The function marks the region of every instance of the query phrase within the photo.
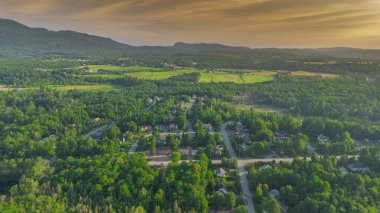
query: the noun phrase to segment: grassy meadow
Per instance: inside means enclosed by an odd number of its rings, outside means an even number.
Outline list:
[[[328,78],[334,78],[339,76],[334,74],[319,73],[315,72],[301,71],[294,71],[289,73],[290,76],[308,76],[306,77],[322,76]]]
[[[164,69],[162,68],[149,67],[141,66],[135,66],[125,67],[109,65],[87,65],[88,69],[92,71],[98,71],[103,70],[115,72],[129,72],[148,71],[161,71]],[[83,66],[80,68],[84,68]]]

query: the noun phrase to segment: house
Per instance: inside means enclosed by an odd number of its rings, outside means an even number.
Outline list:
[[[351,171],[358,172],[365,172],[369,171],[369,167],[363,163],[360,163],[356,162],[358,163],[349,164],[348,166]]]
[[[220,145],[216,145],[214,150],[216,155],[221,156],[222,156],[223,151],[223,147]]]
[[[360,151],[362,149],[362,145],[359,143],[355,143],[355,149],[356,151]]]
[[[269,191],[269,194],[273,195],[276,200],[279,200],[280,196],[280,191],[276,189],[273,189]]]
[[[149,131],[153,128],[150,126],[141,126],[140,129],[140,131]]]
[[[339,169],[343,174],[344,175],[348,174],[348,170],[346,168],[342,167],[339,168]]]
[[[94,118],[91,118],[91,122],[94,126],[94,124],[98,124],[99,123],[101,119],[98,117]]]
[[[318,137],[318,140],[321,142],[331,142],[331,139],[328,137],[322,134],[321,133]]]
[[[289,138],[287,134],[283,132],[276,132],[274,135],[275,140],[282,142],[288,140]]]
[[[226,195],[228,193],[227,189],[223,188],[220,188],[219,191],[224,195]]]
[[[191,156],[195,156],[198,152],[198,150],[194,149],[179,149],[179,151],[181,154],[182,155]]]
[[[158,147],[156,150],[156,155],[165,155],[169,156],[172,152],[172,149],[167,147]]]
[[[178,125],[174,123],[170,123],[169,126],[169,130],[178,130]]]
[[[244,131],[244,127],[241,122],[237,122],[235,126],[235,132],[243,132]]]
[[[214,128],[213,127],[211,124],[207,123],[208,124],[203,124],[203,128],[210,131]]]
[[[160,136],[159,139],[162,140],[166,140],[166,138],[171,134],[167,133],[160,133],[159,136]]]
[[[215,170],[215,174],[218,175],[216,176],[221,178],[225,177],[226,172],[225,171],[223,168],[218,168]]]
[[[248,147],[245,142],[244,144],[243,142],[242,147],[243,151],[246,152],[248,151]]]
[[[161,125],[157,125],[156,128],[158,131],[166,131],[167,130],[167,126],[165,125],[159,124]]]
[[[53,134],[48,137],[50,139],[52,139],[59,140],[59,136]]]
[[[153,103],[153,99],[149,98],[148,99],[147,97],[146,102],[149,104]]]

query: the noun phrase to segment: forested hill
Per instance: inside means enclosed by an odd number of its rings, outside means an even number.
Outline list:
[[[371,50],[348,48],[297,49],[274,49],[276,48],[253,49],[246,47],[234,47],[218,44],[210,44],[204,43],[192,44],[180,42],[176,43],[172,46],[144,46],[138,47],[117,42],[110,39],[72,31],[51,31],[41,28],[31,28],[12,20],[4,19],[0,19],[0,56],[36,56],[40,57],[48,56],[93,57],[129,57],[152,60],[158,61],[166,60],[174,57],[178,59],[177,61],[184,61],[191,64],[193,61],[197,61],[199,56],[208,62],[205,65],[213,64],[214,59],[218,61],[222,60],[226,62],[228,67],[235,67],[239,64],[251,63],[255,64],[265,61],[291,61],[316,59],[319,60],[332,60],[341,58],[375,60],[380,60],[380,50]],[[242,67],[253,67],[249,64]]]
[[[247,47],[233,47],[220,44],[212,43],[214,44],[204,43],[197,43],[193,44],[181,42],[177,42],[171,47],[170,48],[181,51],[234,51],[232,50],[239,51],[244,51],[253,50]]]
[[[4,56],[14,55],[31,56],[58,55],[83,56],[89,55],[90,56],[117,56],[122,55],[135,48],[133,46],[119,43],[110,39],[71,31],[61,31],[55,32],[40,28],[31,28],[11,20],[4,19],[0,19],[0,54]]]

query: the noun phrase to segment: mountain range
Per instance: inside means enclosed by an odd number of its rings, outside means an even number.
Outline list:
[[[146,54],[176,54],[180,53],[219,54],[234,54],[241,55],[248,54],[270,56],[271,54],[276,55],[291,55],[295,57],[314,56],[341,58],[354,58],[363,59],[380,60],[380,50],[372,49],[338,48],[302,49],[276,49],[274,48],[254,49],[246,47],[235,47],[218,44],[208,44],[206,43],[192,44],[180,42],[176,43],[172,46],[134,46],[117,42],[111,39],[72,31],[51,31],[41,28],[31,28],[15,21],[7,19],[0,19],[0,56],[36,56],[40,57],[56,55],[60,56],[81,57],[117,57]]]

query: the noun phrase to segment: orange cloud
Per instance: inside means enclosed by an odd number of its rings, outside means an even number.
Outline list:
[[[22,0],[1,0],[0,5],[0,12],[8,18],[12,18],[33,26],[46,27],[54,29],[70,29],[114,38],[127,43],[142,45],[168,45],[177,41],[196,42],[214,42],[255,47],[307,47],[350,46],[368,48],[380,48],[380,4],[378,0],[343,0],[217,0],[108,0],[36,0],[32,1]]]

